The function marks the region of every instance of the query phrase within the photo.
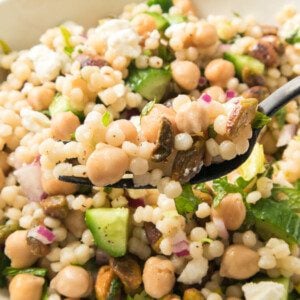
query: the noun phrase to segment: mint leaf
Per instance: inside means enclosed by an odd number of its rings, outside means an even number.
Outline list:
[[[175,205],[178,213],[182,215],[184,215],[187,213],[192,213],[196,211],[200,202],[200,201],[194,194],[191,185],[184,185],[183,188],[181,195],[174,199],[175,201]]]
[[[9,54],[11,51],[10,47],[9,46],[5,41],[0,39],[0,48],[1,48],[3,53],[5,54]]]
[[[74,48],[71,43],[71,32],[64,26],[62,25],[58,28],[60,28],[60,31],[64,39],[65,45],[64,49],[65,53],[70,57],[74,50]]]
[[[148,0],[147,3],[148,6],[156,5],[160,5],[161,8],[164,13],[168,12],[170,8],[171,8],[173,4],[172,0]]]
[[[9,267],[6,267],[2,273],[3,275],[8,276],[14,276],[20,274],[26,273],[27,274],[31,274],[35,276],[44,277],[45,277],[47,273],[47,269],[43,268],[27,268],[21,269]]]
[[[268,124],[271,120],[272,119],[263,113],[258,111],[257,111],[254,119],[252,123],[252,126],[254,129],[258,129],[263,127]]]
[[[10,265],[10,261],[8,257],[1,251],[0,254],[0,288],[2,288],[6,286],[7,281],[5,275],[3,273],[4,269]]]
[[[223,177],[213,180],[213,189],[215,193],[215,196],[213,200],[213,206],[215,207],[219,205],[221,201],[227,194],[232,193],[241,193],[244,197],[244,193],[243,188],[242,188],[236,184],[233,184],[229,183],[227,177]]]
[[[290,44],[295,44],[300,42],[300,27],[296,29],[290,36],[291,37],[286,38],[286,42],[288,42]]]
[[[276,112],[274,116],[278,124],[280,130],[281,129],[282,129],[285,124],[285,121],[287,112],[285,107],[282,108]]]
[[[262,199],[255,204],[248,207],[248,211],[251,216],[252,221],[253,220],[258,233],[265,239],[267,239],[273,236],[280,238],[290,243],[295,243],[300,244],[300,216],[298,215],[282,201],[281,202],[268,199]]]
[[[105,127],[109,127],[108,126],[112,121],[112,117],[110,112],[108,111],[106,111],[102,117],[102,123]]]
[[[300,180],[298,180],[293,188],[285,187],[279,185],[275,185],[273,188],[272,193],[273,198],[277,200],[282,200],[282,203],[286,204],[289,208],[299,213],[300,211]]]

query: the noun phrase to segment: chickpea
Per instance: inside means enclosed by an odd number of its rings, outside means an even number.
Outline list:
[[[15,268],[24,268],[29,267],[35,263],[38,258],[38,257],[33,254],[30,250],[30,246],[28,244],[26,239],[27,235],[27,231],[25,230],[18,230],[9,235],[5,242],[5,254],[10,258],[11,262],[11,266]]]
[[[135,127],[131,122],[127,120],[121,119],[122,120],[117,120],[111,123],[108,128],[106,132],[106,142],[112,145],[113,146],[120,146],[122,141],[123,140],[117,141],[114,144],[112,143],[113,139],[111,139],[111,138],[116,130],[121,130],[121,131],[124,135],[124,140],[136,143],[138,134],[137,135],[137,131]]]
[[[178,111],[175,118],[177,127],[179,131],[184,132],[190,133],[191,134],[195,133],[198,134],[206,129],[208,125],[208,119],[207,110],[205,106],[201,102],[197,101],[193,101],[193,102],[188,103],[181,106]]]
[[[35,276],[30,274],[19,274],[15,276],[14,276],[9,285],[9,288],[10,300],[22,300],[26,299],[35,300],[40,300],[42,295],[43,286],[45,282],[44,278]]]
[[[51,280],[50,287],[56,290],[60,294],[67,297],[74,298],[79,298],[88,296],[90,294],[92,286],[92,280],[91,276],[84,268],[77,266],[73,266],[69,265],[64,268]]]
[[[189,61],[180,61],[176,60],[171,64],[172,76],[175,82],[181,87],[186,90],[191,90],[195,89],[198,85],[200,77],[201,76],[199,67],[194,63]]]
[[[76,189],[77,191],[77,186],[74,184],[66,182],[61,181],[55,178],[47,179],[47,180],[42,177],[42,186],[44,191],[49,195],[59,195],[57,194],[63,195],[67,195],[75,193]]]
[[[212,215],[218,216],[222,218],[227,229],[232,230],[236,230],[241,226],[245,219],[246,215],[246,209],[244,204],[242,198],[241,194],[237,193],[233,193],[235,194],[229,194],[223,198],[221,202],[218,207],[213,209],[212,211]]]
[[[174,129],[174,131],[176,131],[176,127],[175,118],[176,114],[174,110],[165,106],[161,104],[155,104],[154,106],[148,114],[148,115],[142,117],[141,122],[141,128],[144,138],[149,142],[155,143],[156,142],[158,137],[158,133],[160,126],[161,118],[164,117],[168,119],[172,124]]]
[[[86,224],[84,219],[84,215],[81,211],[77,210],[71,210],[65,219],[64,223],[66,227],[75,237],[79,238],[83,235],[82,234],[86,229]]]
[[[210,24],[205,22],[201,22],[200,24],[199,22],[196,30],[192,38],[193,43],[197,46],[206,48],[211,46],[215,44],[218,40],[218,37],[217,32],[214,26]]]
[[[151,257],[146,261],[143,272],[143,280],[144,286],[146,293],[155,298],[160,298],[166,295],[171,292],[175,283],[174,267],[172,263],[167,259],[162,258],[158,256],[154,257]]]
[[[70,112],[62,112],[57,114],[52,118],[51,123],[51,128],[52,134],[55,139],[62,140],[69,140],[71,139],[71,135],[75,132],[76,128],[80,125],[80,121],[78,117],[76,115],[69,111]]]
[[[139,35],[143,36],[147,36],[148,34],[149,33],[155,29],[156,29],[156,23],[153,17],[147,14],[142,13],[144,14],[139,14],[132,19],[132,21],[131,21],[133,26]]]
[[[47,109],[54,98],[55,92],[53,89],[47,88],[43,86],[36,86],[38,87],[33,87],[29,92],[27,98],[28,103],[34,108],[32,109],[38,110],[38,111]]]
[[[195,14],[195,11],[191,0],[173,0],[173,3],[175,7],[179,8],[179,9],[182,13],[182,14],[186,15],[191,14]]]
[[[236,279],[246,279],[256,274],[259,270],[258,262],[259,260],[259,254],[255,251],[248,248],[242,245],[230,245],[226,250],[223,256],[221,264],[220,273],[221,276]]]
[[[0,171],[0,190],[4,187],[5,183],[5,176],[1,168]]]
[[[99,186],[103,186],[114,183],[118,181],[122,178],[129,166],[129,159],[125,151],[119,148],[105,144],[99,143],[96,149],[89,157],[86,164],[87,168],[87,172],[88,176],[94,185]]]
[[[205,75],[212,85],[218,85],[216,86],[226,87],[226,85],[229,80],[230,79],[234,77],[235,72],[234,65],[230,62],[223,59],[214,59],[206,66],[205,71]]]

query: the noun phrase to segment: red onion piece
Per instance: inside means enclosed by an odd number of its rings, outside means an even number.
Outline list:
[[[183,240],[178,243],[174,244],[173,247],[172,251],[175,255],[180,256],[185,256],[189,255],[189,243],[185,240]]]
[[[204,86],[207,84],[207,80],[206,77],[202,76],[201,76],[198,83],[199,87],[203,87]]]
[[[223,239],[225,240],[228,239],[229,235],[224,223],[222,219],[218,217],[215,217],[215,215],[212,219],[213,222],[217,228],[219,236]]]
[[[226,92],[226,96],[227,100],[229,100],[235,97],[236,96],[236,92],[233,90],[227,90]]]
[[[286,124],[288,125],[284,125],[284,126],[280,132],[278,140],[276,145],[277,147],[281,147],[287,145],[292,139],[295,135],[296,134],[297,126],[294,124]]]
[[[128,206],[132,208],[136,208],[140,206],[145,207],[145,203],[143,198],[134,199],[130,198],[126,200],[128,200]]]
[[[202,93],[201,99],[206,102],[209,103],[210,103],[212,99],[211,96],[206,93],[204,93],[203,95]]]
[[[109,255],[107,253],[100,249],[97,249],[96,252],[96,261],[97,265],[101,266],[105,265],[109,263]]]
[[[32,201],[36,202],[41,200],[47,197],[47,195],[44,191],[42,185],[41,179],[42,175],[41,168],[39,160],[35,160],[32,164],[26,165],[21,167],[14,172],[15,176],[16,176],[19,183],[23,192],[27,197],[30,201]]]
[[[33,228],[28,231],[28,237],[32,237],[38,240],[44,244],[50,244],[54,242],[55,238],[55,236],[52,231],[45,227],[45,226],[40,225]]]

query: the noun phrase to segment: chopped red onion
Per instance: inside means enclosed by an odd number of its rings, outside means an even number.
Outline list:
[[[285,124],[280,132],[276,146],[279,147],[281,147],[287,145],[292,139],[295,135],[297,130],[297,125],[295,124]]]
[[[93,58],[83,54],[81,54],[76,57],[76,60],[80,62],[81,66],[81,67],[88,66],[96,66],[100,68],[109,64],[103,59],[99,57],[95,57]]]
[[[202,93],[201,99],[206,102],[209,103],[210,103],[212,99],[211,96],[206,93],[204,93],[203,95]]]
[[[229,100],[235,97],[236,96],[236,92],[233,90],[227,90],[226,92],[226,96],[227,100]]]
[[[55,238],[55,236],[52,231],[45,227],[46,226],[39,225],[29,230],[27,235],[28,237],[32,237],[38,240],[44,244],[50,244],[54,242]]]
[[[173,247],[172,252],[176,255],[180,257],[189,255],[189,243],[185,240],[183,240],[178,243],[174,244]]]
[[[143,198],[134,199],[130,198],[126,200],[128,200],[128,206],[132,208],[136,208],[140,206],[145,207],[145,203]]]
[[[222,239],[227,240],[229,236],[228,232],[225,226],[224,222],[221,218],[217,217],[214,216],[212,219],[213,222],[217,228],[218,232],[219,235]]]
[[[201,76],[198,83],[199,87],[203,87],[204,86],[207,84],[207,80],[206,77],[202,76]]]
[[[47,195],[44,191],[42,185],[41,179],[42,175],[40,163],[38,159],[36,159],[32,164],[26,165],[21,167],[14,172],[15,176],[16,176],[19,183],[23,192],[27,197],[30,201],[32,201],[36,202],[41,200],[47,197]]]

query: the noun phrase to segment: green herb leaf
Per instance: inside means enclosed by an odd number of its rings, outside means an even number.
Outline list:
[[[49,110],[42,110],[41,113],[42,113],[48,117],[51,117],[50,112]]]
[[[214,129],[214,128],[213,124],[212,124],[208,126],[208,134],[209,138],[215,138],[217,135],[217,133]]]
[[[166,46],[160,45],[158,49],[158,56],[163,59],[164,62],[172,62],[175,58],[174,54],[170,51],[172,50]]]
[[[215,196],[213,200],[213,206],[215,207],[219,205],[221,201],[227,194],[232,193],[241,193],[244,197],[244,193],[243,188],[239,187],[238,185],[229,183],[227,177],[220,177],[222,178],[215,179],[213,182],[213,189],[215,193]]]
[[[147,3],[148,6],[156,5],[160,5],[163,12],[168,12],[169,10],[172,6],[173,5],[172,0],[148,0]]]
[[[4,275],[7,276],[14,276],[20,274],[24,274],[24,273],[28,274],[32,274],[32,275],[41,277],[45,277],[47,273],[47,269],[43,268],[27,268],[21,269],[10,267],[6,267],[3,272]]]
[[[102,123],[105,127],[109,127],[108,126],[112,121],[112,116],[110,112],[108,111],[106,111],[102,117]]]
[[[198,204],[201,202],[200,199],[195,196],[193,192],[192,187],[191,185],[184,185],[183,188],[181,195],[174,199],[175,201],[175,205],[178,213],[182,215],[184,215],[187,213],[192,213],[196,211],[198,207]]]
[[[65,53],[70,57],[74,50],[74,48],[71,43],[71,33],[65,26],[61,25],[60,27],[60,31],[64,39],[65,45],[64,49]]]
[[[254,205],[249,206],[248,211],[251,217],[248,219],[253,220],[258,232],[264,239],[267,239],[274,236],[282,239],[290,243],[295,243],[300,244],[300,216],[298,215],[282,201],[276,201],[269,199],[262,199]]]
[[[290,44],[295,44],[300,42],[300,27],[298,28],[292,33],[290,37],[286,38],[286,42],[288,42]]]
[[[2,288],[6,286],[7,281],[5,275],[4,276],[3,271],[10,265],[10,261],[8,257],[1,251],[0,254],[0,288]]]
[[[241,18],[241,14],[235,11],[233,11],[232,14],[236,17]]]
[[[300,180],[298,180],[295,184],[293,188],[276,185],[273,188],[272,193],[272,197],[277,200],[281,201],[282,199],[282,203],[284,203],[291,209],[298,213],[300,213]]]
[[[271,120],[272,119],[263,113],[258,111],[257,111],[254,119],[252,123],[252,126],[254,129],[258,129],[263,127],[268,124]]]
[[[140,118],[144,117],[144,116],[148,115],[153,108],[156,102],[157,101],[151,101],[147,103],[144,107],[141,112]]]
[[[285,107],[282,108],[276,112],[274,116],[278,124],[280,130],[281,129],[282,129],[285,124],[285,123],[287,112]]]
[[[3,53],[5,54],[9,54],[11,52],[11,48],[9,46],[5,41],[0,39],[0,48],[1,48]]]
[[[108,194],[112,191],[112,187],[104,187],[104,192]]]

